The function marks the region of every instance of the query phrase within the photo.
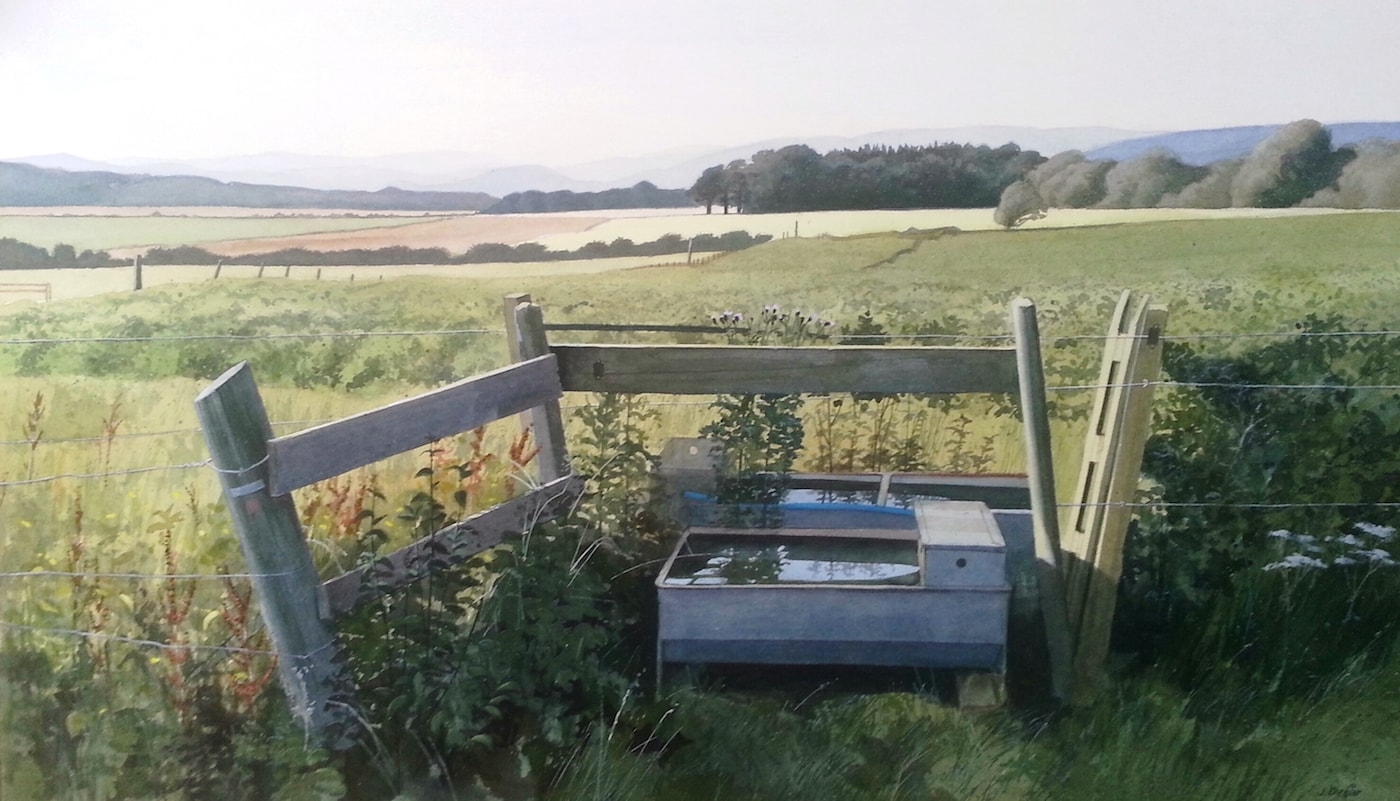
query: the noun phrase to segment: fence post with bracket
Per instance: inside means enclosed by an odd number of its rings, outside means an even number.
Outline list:
[[[324,595],[290,494],[272,495],[270,488],[267,442],[272,438],[271,425],[248,363],[244,361],[227,371],[198,395],[194,405],[247,565],[259,606],[278,660],[279,679],[294,713],[317,744],[337,751],[348,747],[355,730],[348,697],[354,686],[343,663],[338,658],[335,635],[324,619]]]

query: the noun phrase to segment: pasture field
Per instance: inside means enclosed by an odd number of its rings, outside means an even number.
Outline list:
[[[50,249],[57,243],[67,243],[79,250],[105,250],[127,259],[152,247],[197,245],[231,257],[296,247],[320,251],[395,246],[440,247],[457,254],[478,243],[495,242],[509,244],[536,241],[556,250],[573,250],[593,241],[610,242],[620,237],[643,243],[671,233],[685,237],[705,233],[717,235],[736,230],[781,237],[849,236],[885,232],[955,227],[965,231],[996,230],[990,209],[838,211],[766,214],[704,214],[702,209],[630,210],[501,215],[353,212],[258,209],[103,209],[101,214],[77,207],[58,209],[0,208],[0,235]],[[1324,209],[1292,208],[1288,209],[1149,209],[1127,210],[1063,209],[1025,225],[1026,230],[1182,220],[1271,218],[1352,213]]]
[[[1252,352],[1260,343],[1228,334],[1290,334],[1310,315],[1340,316],[1347,330],[1400,330],[1400,214],[1241,214],[1238,219],[1174,219],[1166,210],[1129,225],[1122,214],[1053,212],[1040,226],[1076,218],[1083,226],[978,231],[940,232],[944,212],[849,215],[632,217],[541,240],[560,248],[621,235],[641,242],[666,233],[718,232],[771,223],[776,236],[798,224],[800,234],[693,266],[644,266],[590,273],[582,263],[451,268],[449,273],[351,281],[254,279],[242,268],[225,268],[226,280],[177,283],[148,267],[146,290],[0,306],[0,560],[11,571],[64,568],[80,538],[102,570],[161,573],[160,537],[173,530],[182,570],[238,569],[239,561],[193,419],[192,398],[209,379],[240,359],[253,364],[273,419],[291,429],[361,410],[505,363],[500,297],[530,291],[550,322],[701,323],[726,310],[753,315],[769,303],[854,327],[863,316],[889,334],[956,333],[965,342],[1008,334],[1007,305],[1017,295],[1037,301],[1051,388],[1094,382],[1104,326],[1121,289],[1145,293],[1169,308],[1168,336],[1211,336],[1189,343],[1218,358]],[[671,725],[694,741],[667,770],[654,769],[643,751],[601,745],[607,721],[573,754],[555,798],[616,797],[711,797],[697,781],[726,779],[735,797],[782,797],[769,775],[811,782],[813,798],[853,797],[815,786],[831,764],[867,761],[864,776],[889,788],[889,797],[1010,798],[1393,798],[1399,790],[1400,659],[1393,653],[1356,683],[1327,677],[1314,696],[1289,698],[1242,729],[1230,722],[1235,708],[1197,709],[1192,696],[1148,673],[1122,671],[1102,704],[1049,725],[998,712],[955,714],[913,696],[817,700],[804,712],[767,697],[684,696],[636,737],[665,737]],[[937,411],[906,403],[887,407],[899,435],[917,439],[930,469],[959,467],[958,452],[979,454],[973,472],[1018,472],[1022,456],[1014,420],[980,420],[984,405]],[[0,620],[40,627],[88,626],[97,617],[80,603],[84,588],[61,581],[51,593],[0,582]],[[1053,393],[1057,478],[1062,498],[1072,492],[1088,392]],[[704,398],[655,399],[656,418],[639,423],[653,452],[666,435],[694,435],[713,415]],[[359,488],[378,481],[392,500],[410,489],[423,454],[413,454],[351,479]],[[197,596],[187,637],[221,636],[216,586]],[[329,572],[354,554],[323,527],[313,532],[318,562]],[[18,746],[0,742],[12,788],[34,769]],[[159,708],[160,691],[127,689],[123,710]],[[308,338],[316,332],[441,332],[358,338]],[[569,397],[571,435],[584,432],[577,411],[597,399]],[[63,639],[30,637],[61,663]],[[335,491],[319,487],[300,497],[300,507]],[[870,774],[885,764],[928,774]],[[469,437],[453,445],[460,460],[471,457]],[[167,470],[81,478],[163,465]],[[799,466],[819,466],[810,446]],[[154,720],[174,721],[173,713],[144,712]],[[510,432],[492,432],[495,453]]]
[[[199,244],[251,237],[277,237],[332,231],[346,231],[403,226],[407,224],[402,216],[365,213],[341,216],[323,215],[305,215],[284,211],[280,217],[275,211],[264,215],[213,216],[207,213],[185,216],[158,214],[101,216],[86,214],[43,216],[31,214],[9,214],[0,208],[0,238],[11,238],[51,250],[58,243],[70,244],[77,250],[100,250],[117,251]]]

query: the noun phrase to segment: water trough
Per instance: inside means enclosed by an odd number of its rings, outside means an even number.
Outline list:
[[[761,529],[694,524],[687,530],[656,580],[659,606],[658,671],[674,664],[748,664],[910,666],[1000,675],[1005,671],[1008,615],[1012,595],[1006,565],[1007,547],[996,518],[984,503],[974,501],[916,500],[911,508],[861,503],[795,503],[783,507],[781,527]],[[707,524],[722,516],[717,508],[707,511],[692,498],[689,512]]]

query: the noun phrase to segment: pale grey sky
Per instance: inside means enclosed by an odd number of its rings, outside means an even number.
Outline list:
[[[64,152],[92,158],[222,156],[278,151],[357,156],[444,150],[488,153],[505,159],[558,164],[699,145],[733,145],[768,138],[855,134],[886,129],[998,124],[1053,127],[1102,125],[1140,130],[1169,130],[1283,122],[1308,116],[1326,122],[1400,120],[1400,2],[1393,0],[867,0],[863,2],[730,0],[167,0],[0,0],[0,158]]]

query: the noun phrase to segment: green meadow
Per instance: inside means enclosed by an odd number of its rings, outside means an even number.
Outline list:
[[[380,405],[506,363],[501,298],[529,291],[554,323],[705,323],[726,310],[754,317],[768,304],[833,322],[833,329],[900,337],[939,334],[968,345],[1010,333],[1008,305],[1017,296],[1037,302],[1051,401],[1060,499],[1072,494],[1089,392],[1057,389],[1091,383],[1097,378],[1102,334],[1121,291],[1141,293],[1169,309],[1167,335],[1213,359],[1246,358],[1268,340],[1214,335],[1290,335],[1316,317],[1338,317],[1341,330],[1400,331],[1400,213],[1373,213],[1217,220],[1175,220],[1006,231],[919,230],[845,237],[788,237],[695,266],[642,267],[583,275],[406,276],[380,281],[293,281],[234,276],[47,303],[0,305],[0,562],[10,572],[71,569],[162,574],[177,553],[179,572],[238,571],[240,560],[194,418],[192,398],[208,381],[241,360],[250,362],[280,433]],[[1285,692],[1264,682],[1214,694],[1159,667],[1114,661],[1105,694],[1091,707],[1056,716],[1015,709],[963,712],[940,706],[925,685],[872,695],[817,689],[810,700],[774,692],[689,691],[651,700],[635,687],[605,713],[579,718],[578,736],[551,739],[524,727],[518,742],[548,742],[554,753],[506,783],[496,762],[479,790],[503,797],[640,798],[1392,798],[1400,791],[1400,660],[1389,647],[1375,646],[1340,670],[1316,675],[1314,692]],[[159,755],[144,751],[115,724],[87,723],[101,709],[143,716],[151,742],[176,742],[189,724],[171,693],[174,666],[88,650],[59,635],[10,630],[5,649],[38,656],[6,664],[0,797],[176,797],[160,783]],[[1021,473],[1023,453],[1015,420],[992,417],[985,401],[945,409],[902,400],[878,407],[922,469]],[[42,629],[105,629],[141,640],[161,635],[159,603],[124,585],[0,580],[2,620]],[[324,755],[290,755],[247,733],[240,758],[268,767],[280,798],[334,798],[416,797],[414,780],[384,779],[385,790],[356,790],[356,771]],[[653,397],[635,430],[653,454],[668,436],[694,436],[713,416],[706,399]],[[357,487],[376,486],[390,536],[406,540],[413,526],[394,522],[426,456],[411,453],[348,479]],[[251,222],[246,232],[161,220],[152,245],[292,233],[342,221],[319,219]],[[249,635],[222,621],[220,586],[205,583],[178,624],[186,643]],[[308,520],[319,566],[330,574],[354,562],[357,547],[335,520]],[[105,248],[112,242],[97,227],[75,236],[0,217],[0,236]],[[27,734],[57,718],[71,748],[67,761],[37,752]],[[85,700],[62,681],[93,680],[94,658],[106,673],[103,698]],[[571,437],[596,433],[579,414],[599,399],[569,396]],[[280,692],[267,686],[258,731],[275,730]],[[830,467],[811,429],[798,468]],[[1394,570],[1366,575],[1367,591],[1397,592]],[[316,505],[346,488],[302,490],[298,508]],[[506,423],[489,433],[489,452],[503,454],[511,433]],[[631,334],[625,342],[701,341],[700,336]],[[481,449],[466,436],[447,446],[464,463]],[[621,334],[555,334],[555,339],[624,341]],[[53,764],[76,771],[71,782],[43,778]],[[349,332],[399,333],[351,338],[303,336]],[[1170,404],[1186,390],[1163,389],[1157,403]],[[857,463],[889,467],[867,452]],[[870,428],[852,422],[866,448]],[[231,673],[220,687],[248,686]]]

